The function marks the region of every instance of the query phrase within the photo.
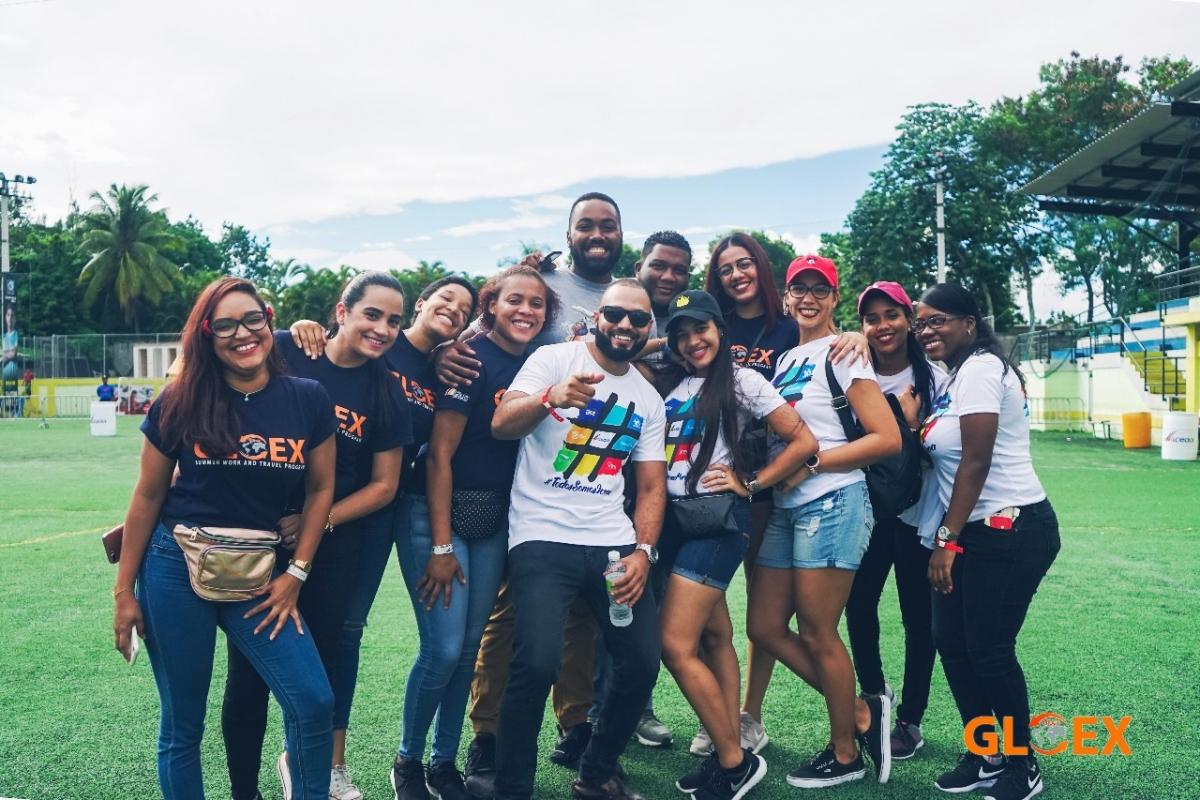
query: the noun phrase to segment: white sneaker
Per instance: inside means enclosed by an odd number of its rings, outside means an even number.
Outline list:
[[[740,715],[740,735],[742,748],[750,750],[756,756],[769,742],[769,738],[762,723],[752,717],[749,713],[742,711]]]
[[[706,757],[714,753],[715,749],[712,741],[708,733],[703,724],[700,724],[694,737],[689,747],[689,751],[692,755],[700,757]]]
[[[281,753],[276,762],[276,769],[281,782],[283,800],[292,800],[293,794],[292,784],[289,765],[286,751]]]
[[[363,796],[361,792],[353,783],[347,766],[343,764],[335,766],[331,769],[330,782],[328,796],[330,800],[362,800]]]

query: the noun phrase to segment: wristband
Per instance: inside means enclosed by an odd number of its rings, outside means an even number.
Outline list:
[[[285,573],[290,575],[297,579],[302,583],[304,583],[308,577],[308,573],[294,564],[289,564],[285,571]]]
[[[540,401],[543,406],[548,412],[551,417],[557,421],[565,421],[564,419],[550,403],[548,399],[552,386],[547,386],[543,391],[540,397]]]
[[[964,548],[952,541],[948,541],[937,538],[936,543],[938,547],[960,554],[964,553]]]
[[[432,555],[443,555],[452,554],[454,551],[454,546],[452,542],[444,545],[433,545],[431,549]]]

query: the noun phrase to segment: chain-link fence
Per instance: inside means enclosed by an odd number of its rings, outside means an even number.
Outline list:
[[[149,333],[145,334],[102,334],[62,335],[31,337],[22,341],[19,348],[19,358],[24,361],[20,371],[29,366],[38,379],[97,378],[101,376],[136,378],[161,378],[179,350],[180,333]]]

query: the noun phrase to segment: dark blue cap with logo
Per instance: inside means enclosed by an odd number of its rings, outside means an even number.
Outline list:
[[[713,296],[703,290],[687,290],[676,296],[670,303],[668,320],[666,324],[668,334],[677,325],[679,320],[688,319],[703,321],[721,320],[723,315],[718,303]]]

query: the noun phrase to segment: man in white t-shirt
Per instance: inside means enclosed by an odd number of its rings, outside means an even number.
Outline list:
[[[493,418],[493,435],[503,439],[522,438],[510,504],[509,587],[516,613],[514,655],[501,706],[497,742],[496,800],[531,799],[537,760],[536,746],[547,695],[559,668],[564,623],[572,603],[581,596],[596,619],[613,660],[614,675],[603,702],[600,722],[581,760],[572,796],[585,800],[636,800],[617,775],[617,760],[638,723],[657,674],[660,651],[657,612],[652,594],[645,590],[665,507],[664,404],[656,391],[629,363],[646,343],[653,321],[649,296],[634,279],[620,279],[605,292],[595,317],[596,335],[591,341],[542,346],[531,356],[511,384]],[[613,583],[612,600],[632,607],[632,622],[615,628],[609,617],[610,600],[604,573],[611,549],[620,553],[626,574]],[[632,521],[624,512],[624,464],[632,460],[638,495]]]

